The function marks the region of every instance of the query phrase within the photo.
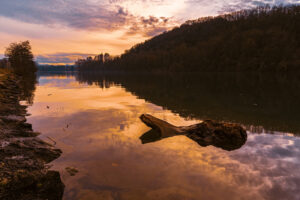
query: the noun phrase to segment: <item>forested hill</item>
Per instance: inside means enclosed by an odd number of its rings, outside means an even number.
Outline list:
[[[111,69],[135,71],[139,70],[154,71],[291,71],[300,70],[300,6],[297,5],[282,7],[262,7],[251,10],[245,10],[215,17],[208,17],[192,21],[188,21],[179,27],[164,33],[133,47],[122,55],[101,65],[95,67],[102,69]]]

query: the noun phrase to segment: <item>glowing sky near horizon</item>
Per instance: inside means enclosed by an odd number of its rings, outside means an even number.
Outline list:
[[[40,1],[32,0],[1,0],[0,15],[0,56],[4,54],[5,48],[12,42],[27,40],[31,42],[36,59],[40,63],[72,63],[78,58],[98,54],[102,52],[108,52],[113,55],[117,55],[122,53],[133,45],[179,25],[187,20],[206,16],[215,15],[237,10],[250,8],[266,4],[299,4],[300,0],[213,0],[209,1],[205,0],[44,0]]]

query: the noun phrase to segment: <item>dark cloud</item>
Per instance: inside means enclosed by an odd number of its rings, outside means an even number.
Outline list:
[[[123,9],[125,8],[119,7],[118,12],[119,15],[123,15],[127,16],[128,14],[128,12]]]
[[[143,34],[147,36],[151,36],[167,29],[169,19],[164,17],[158,18],[152,16],[146,17],[135,16],[122,7],[115,4],[118,2],[111,2],[111,5],[95,1],[77,0],[53,0],[49,1],[23,0],[1,0],[0,16],[2,16],[29,23],[46,25],[51,26],[61,25],[81,30],[94,30],[96,31],[105,29],[110,30],[125,28],[129,29],[128,33],[135,34]]]
[[[138,33],[136,32],[143,33],[145,36],[150,37],[151,37],[159,34],[165,31],[166,31],[172,27],[173,27],[176,22],[173,21],[169,18],[164,17],[160,17],[148,16],[150,17],[145,17],[133,18],[133,17],[129,20],[131,20],[129,31],[128,30],[127,35],[132,35]]]
[[[2,0],[0,8],[0,16],[2,16],[26,22],[39,24],[54,25],[58,24],[67,26],[78,29],[90,29],[94,30],[105,29],[114,29],[129,23],[129,22],[136,21],[132,18],[140,18],[131,14],[127,10],[117,4],[124,2],[134,3],[136,0],[111,0],[107,1],[69,0],[46,0],[42,1],[30,0]],[[208,6],[207,1],[201,0],[186,0],[185,3],[193,6],[204,5],[204,7],[209,7],[214,6],[219,7],[219,13],[223,12],[234,11],[255,6],[260,6],[266,4],[284,4],[299,3],[299,0],[263,0],[259,1],[245,0],[234,1],[230,0],[220,3],[220,1],[212,0]],[[157,24],[161,19],[150,16],[147,18],[141,18],[140,21],[149,25]],[[142,0],[146,3],[151,3],[159,5],[165,3],[165,0]],[[165,19],[164,23],[168,23],[168,19]],[[160,30],[162,24],[160,23]]]
[[[60,24],[74,28],[83,29],[109,29],[121,24],[124,24],[125,20],[126,12],[122,8],[114,7],[108,9],[109,6],[99,2],[97,3],[84,0],[49,0],[45,1],[27,0],[5,0],[1,1],[0,14],[2,16],[26,22],[40,24],[53,25]]]
[[[69,64],[73,63],[79,58],[85,58],[89,56],[94,56],[94,54],[90,54],[74,53],[54,53],[56,54],[39,55],[36,57],[36,61],[39,63],[50,63],[48,64],[55,63],[69,63]]]

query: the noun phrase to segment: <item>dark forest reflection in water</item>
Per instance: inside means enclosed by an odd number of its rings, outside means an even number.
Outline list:
[[[60,171],[64,184],[66,185],[64,199],[200,199],[270,199],[299,199],[300,175],[300,138],[288,133],[295,133],[299,129],[296,125],[299,95],[295,92],[291,94],[292,89],[300,89],[296,79],[291,79],[292,83],[289,89],[284,90],[284,86],[289,86],[289,82],[285,79],[281,82],[273,82],[265,84],[252,82],[241,79],[242,83],[237,84],[236,79],[222,82],[222,78],[205,77],[201,78],[165,76],[153,76],[95,75],[94,77],[77,75],[78,83],[73,76],[40,76],[33,105],[29,110],[32,115],[29,119],[35,130],[44,133],[40,136],[45,138],[49,137],[56,141],[59,148],[63,150],[63,155],[53,163],[53,169]],[[212,146],[203,147],[184,136],[176,136],[142,145],[139,137],[149,130],[138,118],[143,113],[148,113],[178,126],[186,126],[194,124],[205,118],[218,119],[242,123],[249,127],[247,143],[238,150],[229,152]],[[79,172],[73,177],[66,172],[65,167],[75,167]],[[262,133],[257,134],[256,129],[272,130],[273,134]],[[244,98],[234,95],[251,88]],[[189,118],[182,118],[174,112]],[[258,106],[253,105],[253,100],[258,104]],[[229,86],[235,86],[231,91]],[[275,116],[269,119],[265,116]]]
[[[118,73],[112,74],[98,74],[86,72],[78,74],[77,79],[81,82],[85,82],[89,84],[96,84],[102,87],[107,88],[118,83],[128,91],[136,95],[141,98],[170,110],[184,117],[203,119],[210,119],[241,123],[248,127],[248,129],[254,128],[256,130],[282,131],[294,133],[300,133],[300,76],[294,75],[266,74],[249,74],[227,73],[180,74],[159,75],[143,74],[135,74],[127,75]]]

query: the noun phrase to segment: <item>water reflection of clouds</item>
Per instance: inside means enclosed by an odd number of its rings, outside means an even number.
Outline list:
[[[286,135],[277,135],[263,134],[259,135],[255,134],[248,135],[248,142],[242,150],[233,153],[232,158],[239,161],[240,163],[245,165],[248,171],[256,172],[262,181],[258,184],[261,185],[260,191],[264,198],[269,199],[299,199],[299,193],[298,189],[300,185],[300,177],[298,176],[300,172],[299,166],[300,166],[299,158],[300,154],[300,138]]]
[[[40,85],[37,89],[35,96],[35,103],[29,110],[32,114],[28,121],[33,124],[34,129],[43,133],[41,137],[49,136],[57,141],[57,145],[64,151],[63,155],[53,163],[55,168],[61,171],[63,181],[66,185],[65,199],[181,199],[242,199],[299,199],[297,190],[300,186],[299,169],[300,139],[289,135],[254,134],[249,133],[247,142],[241,149],[231,152],[227,152],[213,147],[201,148],[194,142],[183,136],[178,136],[145,145],[140,144],[139,136],[149,129],[138,120],[140,113],[149,113],[175,124],[182,125],[192,124],[197,121],[185,120],[176,115],[157,106],[138,99],[121,87],[113,87],[106,89],[101,89],[93,86],[83,87],[71,79],[68,84],[73,86],[66,90],[63,85]],[[79,173],[74,177],[70,177],[63,169],[69,166],[73,166],[79,169]],[[58,113],[54,109],[63,106],[64,110]],[[50,103],[50,109],[43,108]],[[47,95],[49,91],[53,92],[52,96]]]
[[[75,84],[80,85],[75,82],[75,78],[70,78],[60,77],[58,76],[51,79],[51,77],[43,77],[39,78],[39,82],[38,80],[40,86],[57,87],[62,88],[60,89],[67,88],[71,88],[73,84]],[[83,87],[83,85],[80,86]]]

